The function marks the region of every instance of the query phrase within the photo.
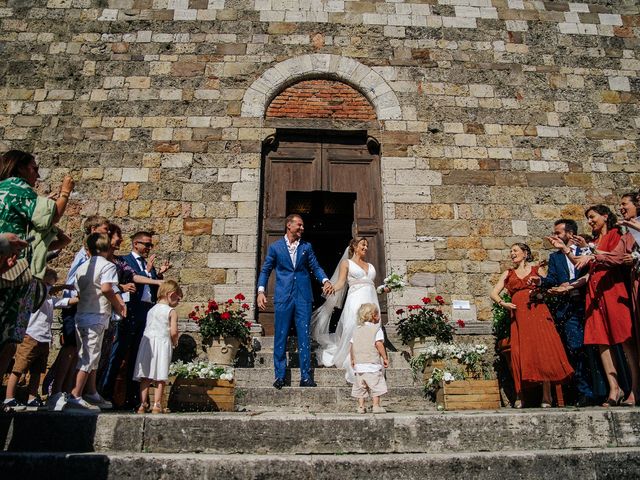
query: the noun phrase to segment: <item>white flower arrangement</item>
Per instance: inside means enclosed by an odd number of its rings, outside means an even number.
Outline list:
[[[433,360],[441,360],[443,368],[434,367],[425,385],[425,393],[435,400],[435,394],[443,382],[447,383],[468,378],[480,378],[489,379],[493,377],[494,373],[491,367],[491,361],[488,354],[489,350],[485,344],[459,344],[434,344],[427,346],[425,351],[419,355],[411,359],[410,363],[415,375],[423,372],[428,363]]]
[[[232,381],[234,377],[234,372],[232,368],[220,366],[204,361],[198,361],[186,363],[178,361],[171,364],[169,370],[169,375],[185,378],[195,378],[218,379]]]
[[[387,287],[392,291],[397,290],[401,290],[406,284],[403,279],[403,277],[396,273],[392,272],[387,276],[383,279],[383,285],[380,285],[376,290],[378,294],[382,294]]]

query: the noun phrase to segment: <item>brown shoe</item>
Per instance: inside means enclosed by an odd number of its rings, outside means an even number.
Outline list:
[[[154,414],[159,414],[164,413],[164,410],[161,405],[162,404],[155,402],[151,410],[151,413]]]
[[[147,404],[140,404],[136,412],[138,414],[143,414],[148,413],[149,409],[149,405]]]

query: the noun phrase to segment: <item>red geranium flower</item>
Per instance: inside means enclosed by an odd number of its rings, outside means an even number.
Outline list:
[[[251,307],[246,303],[243,303],[241,306],[242,309],[247,310]]]
[[[424,304],[428,304],[431,303],[431,299],[428,297],[424,297],[423,296],[422,301]]]
[[[230,305],[234,303],[234,300],[232,299],[228,299],[227,301],[227,305],[228,304]]]
[[[463,328],[465,327],[465,323],[462,319],[458,319],[456,323],[457,323],[459,327]]]
[[[442,304],[446,303],[445,302],[442,296],[436,296],[435,298],[436,302],[437,302],[442,305]]]
[[[211,312],[212,311],[218,310],[218,304],[214,300],[210,300],[208,304],[208,308]]]
[[[235,300],[236,299],[240,301],[241,301],[245,300],[245,296],[241,293],[239,293],[235,296]]]
[[[223,312],[221,315],[221,319],[226,320],[230,319],[231,317],[230,313],[228,312]]]
[[[397,315],[401,315],[405,312],[404,309],[398,309],[397,311],[396,309],[396,313]]]

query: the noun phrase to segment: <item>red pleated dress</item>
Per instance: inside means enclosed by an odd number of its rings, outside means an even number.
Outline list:
[[[560,338],[555,326],[553,318],[546,304],[531,301],[530,297],[533,287],[526,284],[530,276],[538,276],[538,267],[533,266],[530,273],[523,279],[519,278],[513,269],[509,270],[505,283],[505,287],[517,308],[512,314],[511,333],[511,348],[512,370],[516,392],[520,393],[524,382],[538,382],[548,381],[554,383],[562,383],[571,377],[574,371],[569,362]]]

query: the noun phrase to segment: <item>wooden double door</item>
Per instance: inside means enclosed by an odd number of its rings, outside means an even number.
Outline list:
[[[304,220],[305,228],[303,238],[311,243],[321,266],[330,278],[352,236],[357,235],[367,238],[369,244],[368,261],[376,268],[378,284],[385,275],[384,259],[380,161],[379,144],[364,132],[350,132],[346,134],[331,132],[305,131],[279,131],[266,141],[263,148],[262,182],[261,265],[264,259],[269,245],[284,235],[286,216],[292,213],[299,213]],[[268,311],[260,313],[258,319],[267,335],[273,334],[273,294],[276,274],[272,274],[267,289],[269,304]],[[316,283],[314,287],[314,309],[322,302],[320,285]],[[386,314],[386,304],[382,303],[381,308]]]

